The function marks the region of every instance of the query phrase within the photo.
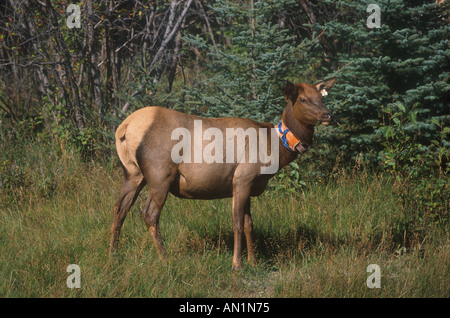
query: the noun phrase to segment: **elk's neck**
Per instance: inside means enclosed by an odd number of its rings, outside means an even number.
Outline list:
[[[313,125],[305,125],[301,123],[296,120],[293,113],[292,105],[290,102],[283,112],[281,119],[288,128],[297,138],[301,140],[302,144],[306,144],[307,146],[311,146],[313,141],[314,127]]]
[[[284,123],[291,132],[300,140],[302,144],[308,146],[312,146],[313,141],[314,127],[313,125],[305,125],[297,121],[294,117],[292,108],[292,104],[289,102],[283,113],[281,118]],[[298,153],[289,151],[280,140],[280,169],[291,162],[296,158]]]

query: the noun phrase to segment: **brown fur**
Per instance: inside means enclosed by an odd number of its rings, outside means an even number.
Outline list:
[[[171,150],[179,140],[171,140],[171,134],[174,129],[180,127],[186,128],[192,133],[195,119],[201,119],[203,131],[210,127],[220,128],[224,136],[226,128],[259,128],[273,128],[271,123],[259,123],[248,119],[238,118],[201,118],[156,106],[141,109],[130,115],[116,130],[116,147],[124,172],[124,181],[120,197],[114,208],[114,218],[112,228],[111,254],[117,250],[120,230],[127,213],[146,183],[148,187],[148,197],[143,212],[143,217],[158,251],[164,256],[165,251],[159,229],[159,216],[169,192],[181,198],[198,199],[212,199],[233,197],[232,210],[235,236],[234,245],[233,268],[242,268],[241,251],[241,238],[244,231],[247,244],[249,263],[254,264],[254,247],[252,235],[253,226],[250,211],[250,196],[260,196],[272,175],[260,174],[261,163],[238,162],[234,163],[174,163],[171,157]],[[290,130],[307,145],[311,145],[315,126],[318,121],[331,122],[331,115],[322,102],[321,90],[329,90],[335,81],[335,77],[314,85],[304,83],[295,85],[290,83],[286,86],[285,93],[288,103],[281,118]],[[279,139],[279,170],[297,157],[297,153],[287,150]],[[267,143],[268,153],[271,148],[269,132]],[[210,143],[203,141],[203,147]],[[248,141],[246,145],[248,151]]]

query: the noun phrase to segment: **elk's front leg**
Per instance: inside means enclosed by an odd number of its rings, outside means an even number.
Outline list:
[[[235,186],[233,193],[233,202],[232,209],[233,217],[234,239],[234,250],[233,257],[232,268],[237,270],[242,268],[242,236],[244,229],[246,209],[249,213],[250,205],[250,187],[240,186]]]
[[[246,239],[247,247],[247,252],[248,264],[252,266],[256,265],[255,252],[255,246],[253,236],[253,224],[250,211],[250,197],[247,204],[246,205],[245,213],[244,226],[244,231]]]

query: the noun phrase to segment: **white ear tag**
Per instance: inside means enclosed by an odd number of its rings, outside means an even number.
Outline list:
[[[322,96],[327,96],[328,94],[328,92],[324,89],[322,89],[321,92]]]

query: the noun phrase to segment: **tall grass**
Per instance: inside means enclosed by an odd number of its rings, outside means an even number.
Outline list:
[[[395,191],[396,181],[391,178],[359,168],[351,170],[339,170],[332,178],[322,181],[306,180],[307,186],[290,193],[274,190],[252,199],[252,210],[257,248],[258,264],[254,267],[245,266],[241,272],[231,271],[233,240],[230,199],[208,201],[184,200],[169,196],[161,217],[161,229],[168,253],[167,260],[161,260],[157,255],[141,216],[146,194],[145,188],[127,217],[121,234],[118,257],[109,258],[108,253],[113,206],[120,192],[122,175],[117,165],[82,160],[77,153],[60,141],[52,146],[34,141],[10,146],[1,156],[0,231],[0,297],[449,297],[450,275],[450,242],[447,225],[432,223],[416,227],[416,213],[404,206]],[[69,289],[65,283],[69,275],[65,270],[69,264],[79,264],[81,271],[81,289]],[[369,289],[366,284],[368,264],[378,264],[381,269],[381,289]]]

